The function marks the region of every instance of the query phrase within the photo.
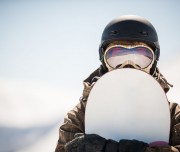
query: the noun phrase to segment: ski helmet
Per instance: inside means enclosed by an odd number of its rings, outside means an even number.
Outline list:
[[[155,70],[157,62],[159,58],[160,54],[160,47],[158,39],[158,36],[156,31],[152,24],[149,21],[142,17],[133,15],[125,15],[114,19],[108,24],[107,25],[104,30],[102,35],[101,42],[99,49],[99,53],[100,59],[104,67],[103,55],[104,57],[104,52],[106,48],[108,45],[109,44],[114,41],[136,41],[143,42],[147,44],[153,49],[155,57],[155,62],[152,68],[152,72]]]

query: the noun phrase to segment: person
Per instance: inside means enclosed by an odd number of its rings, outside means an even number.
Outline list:
[[[118,68],[132,68],[139,69],[148,73],[158,81],[166,93],[167,93],[172,85],[168,83],[164,76],[160,72],[157,66],[160,54],[160,47],[157,33],[155,29],[151,23],[146,19],[142,17],[138,16],[130,15],[125,15],[114,19],[106,26],[102,34],[101,43],[99,47],[99,54],[101,63],[100,67],[93,72],[88,78],[83,81],[84,87],[83,93],[79,103],[75,108],[68,113],[64,120],[64,123],[60,126],[59,133],[59,139],[56,148],[55,152],[92,152],[151,152],[166,152],[174,151],[172,152],[180,151],[180,108],[178,104],[169,102],[170,111],[171,115],[171,125],[169,143],[168,145],[158,145],[152,146],[145,143],[136,139],[132,140],[128,140],[124,139],[119,141],[115,141],[111,139],[106,139],[96,134],[85,134],[84,117],[85,119],[85,109],[88,97],[91,90],[94,85],[102,75],[108,72]]]

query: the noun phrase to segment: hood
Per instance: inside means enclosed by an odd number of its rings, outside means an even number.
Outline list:
[[[169,83],[166,79],[160,72],[158,68],[156,68],[156,71],[153,77],[157,80],[164,90],[166,94],[170,89],[170,87],[173,87],[173,85]]]

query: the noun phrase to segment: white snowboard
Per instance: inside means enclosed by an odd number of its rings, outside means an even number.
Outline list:
[[[166,96],[164,91],[158,82],[150,75],[142,71],[133,69],[125,68],[111,71],[102,76],[96,83],[92,89],[89,96],[86,107],[85,120],[85,133],[90,134],[98,134],[103,137],[107,139],[113,139],[117,141],[121,139],[134,139],[146,142],[147,143],[157,142],[158,141],[169,142],[170,124],[170,115],[169,104]]]

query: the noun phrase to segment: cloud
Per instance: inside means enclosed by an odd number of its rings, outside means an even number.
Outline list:
[[[80,95],[78,91],[70,88],[68,89],[60,88],[56,86],[53,86],[41,83],[31,82],[18,81],[4,80],[0,80],[0,109],[1,113],[0,118],[0,124],[18,127],[26,127],[38,125],[51,122],[57,120],[59,116],[65,115],[69,108],[71,108],[78,102],[78,98]]]

